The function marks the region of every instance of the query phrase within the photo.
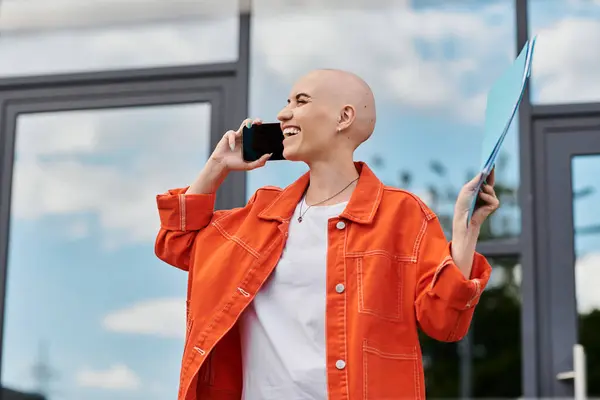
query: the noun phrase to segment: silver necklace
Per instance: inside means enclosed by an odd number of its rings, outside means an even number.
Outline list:
[[[305,198],[306,196],[303,197],[300,206],[300,215],[297,220],[300,224],[303,220],[303,217],[306,213],[311,207],[319,205],[337,196],[343,192],[355,182],[360,178],[356,178],[355,180],[351,181],[348,185],[338,192],[330,197],[320,202],[316,203],[312,205],[308,205],[307,209],[303,212],[302,211],[302,206],[305,202]]]

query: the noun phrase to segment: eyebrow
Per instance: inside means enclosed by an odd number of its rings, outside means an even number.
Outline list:
[[[301,93],[296,94],[295,99],[297,101],[302,97],[311,98],[311,96],[305,93],[301,92]],[[288,98],[287,102],[290,103],[290,101]]]

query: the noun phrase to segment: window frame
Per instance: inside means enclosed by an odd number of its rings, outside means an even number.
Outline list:
[[[212,150],[227,130],[237,127],[247,114],[250,17],[246,11],[239,15],[240,26],[238,58],[236,62],[183,66],[117,70],[5,78],[0,80],[0,282],[0,361],[2,360],[9,243],[10,210],[15,141],[18,116],[31,113],[169,105],[207,102],[211,104],[211,127],[209,148]],[[231,173],[217,193],[216,209],[236,208],[245,201],[246,181],[245,173]]]

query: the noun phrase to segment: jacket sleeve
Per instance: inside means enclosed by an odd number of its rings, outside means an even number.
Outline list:
[[[417,281],[415,306],[417,320],[422,330],[429,336],[437,340],[448,342],[460,341],[468,332],[475,308],[479,301],[480,296],[488,282],[491,272],[491,267],[486,258],[479,253],[475,253],[470,280],[466,279],[454,262],[451,255],[451,249],[452,243],[447,242],[437,216],[424,221],[424,232],[422,237],[417,260]]]
[[[215,194],[186,194],[187,188],[169,190],[167,193],[156,196],[157,203],[160,220],[160,227],[155,244],[155,253],[158,258],[171,265],[183,270],[188,271],[193,246],[198,232],[209,225],[214,215]]]

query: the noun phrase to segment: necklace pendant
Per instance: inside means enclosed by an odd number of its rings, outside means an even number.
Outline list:
[[[300,223],[303,221],[303,217],[301,216],[299,216],[297,220],[298,220],[299,224]]]

